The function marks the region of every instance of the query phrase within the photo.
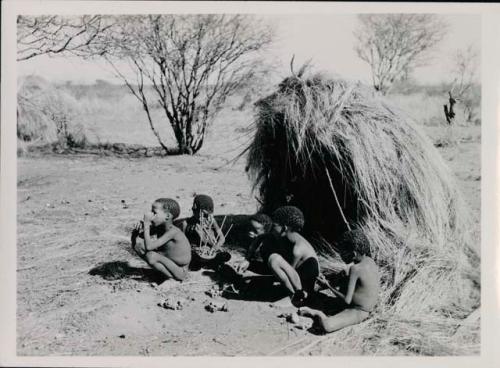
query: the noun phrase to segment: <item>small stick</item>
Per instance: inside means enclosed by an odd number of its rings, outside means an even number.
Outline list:
[[[220,231],[222,234],[222,230],[225,223],[225,221],[227,217],[227,215],[225,215],[222,223],[220,227]],[[216,240],[216,244],[218,244],[220,238],[220,234],[217,234]],[[226,234],[223,235],[226,236]]]
[[[338,207],[343,220],[345,223],[349,231],[351,231],[351,228],[345,217],[341,207],[334,188],[332,182],[328,169],[325,166],[325,169],[329,182],[331,188],[337,205]]]
[[[225,221],[227,217],[227,215],[225,215],[222,223],[220,227],[221,228],[221,232],[225,223]]]
[[[227,236],[231,230],[233,226],[233,224],[231,224],[227,232],[225,232],[227,233],[223,235],[226,237],[227,237]]]
[[[324,285],[337,296],[345,300],[345,295],[340,292],[331,286],[324,276],[322,275],[318,276],[316,279]]]

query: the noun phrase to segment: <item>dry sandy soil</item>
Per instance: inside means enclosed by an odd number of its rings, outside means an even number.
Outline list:
[[[157,279],[140,260],[135,260],[129,249],[128,232],[130,227],[148,208],[154,198],[168,196],[177,198],[183,210],[181,216],[188,216],[193,193],[208,193],[214,197],[217,214],[249,214],[255,211],[256,203],[251,194],[251,186],[244,172],[244,159],[230,165],[222,155],[207,152],[194,157],[178,157],[129,159],[88,155],[53,155],[22,157],[18,159],[18,196],[17,345],[18,355],[234,355],[301,354],[350,355],[364,353],[353,347],[348,351],[340,351],[331,340],[324,339],[312,346],[320,337],[304,329],[299,329],[277,317],[282,311],[270,306],[269,300],[241,300],[219,298],[227,303],[228,311],[211,313],[204,309],[204,304],[211,299],[205,293],[216,281],[210,271],[193,272],[188,281],[172,289],[155,288],[150,284]],[[480,127],[456,128],[461,143],[439,149],[455,173],[472,210],[479,247],[480,195]],[[156,305],[167,295],[181,297],[185,302],[183,310],[167,310]],[[441,128],[432,128],[429,134],[436,139],[444,133]],[[238,257],[238,249],[232,248],[233,257]]]

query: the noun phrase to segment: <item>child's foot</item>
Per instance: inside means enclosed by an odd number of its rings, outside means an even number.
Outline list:
[[[324,321],[327,317],[326,316],[323,312],[309,308],[310,307],[300,307],[297,313],[300,316],[308,317],[313,319],[313,327],[316,328],[321,331],[324,331]]]
[[[322,312],[317,310],[312,309],[308,307],[303,307],[299,308],[297,313],[301,316],[312,318],[317,318],[318,315],[322,314]]]
[[[305,304],[306,298],[307,300],[308,295],[305,291],[301,290],[297,290],[294,294],[291,300],[291,303],[296,307],[301,307]]]
[[[132,268],[144,268],[145,264],[143,260],[141,259],[135,258],[131,258],[133,259],[128,260],[126,264],[127,264],[127,267]]]

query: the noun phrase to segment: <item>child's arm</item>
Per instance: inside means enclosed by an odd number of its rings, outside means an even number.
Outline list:
[[[356,284],[359,277],[357,271],[351,267],[349,277],[349,281],[345,299],[346,304],[350,304],[352,301],[353,296],[355,289]]]
[[[246,258],[247,260],[251,260],[255,255],[255,253],[259,245],[262,244],[262,238],[261,240],[258,236],[257,238],[253,239],[248,248],[246,254]]]
[[[172,227],[169,231],[165,232],[162,236],[156,239],[152,239],[150,233],[151,222],[152,214],[146,213],[144,216],[144,246],[146,251],[150,251],[156,249],[160,247],[170,240],[174,238],[175,234],[179,230],[174,227]]]
[[[258,237],[254,239],[253,240],[250,244],[245,255],[245,258],[237,263],[236,267],[237,271],[238,272],[242,273],[246,271],[250,265],[250,261],[254,258],[256,251],[262,243],[262,237]]]
[[[303,260],[306,256],[307,252],[306,245],[301,242],[301,240],[298,240],[292,239],[295,240],[293,247],[293,258],[291,266],[295,269],[301,260]]]

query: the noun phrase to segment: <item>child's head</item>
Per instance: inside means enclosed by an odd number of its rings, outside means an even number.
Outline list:
[[[275,236],[280,236],[284,235],[288,231],[300,232],[305,224],[304,216],[301,210],[296,207],[292,206],[284,206],[275,210],[272,215],[273,226],[272,231]]]
[[[213,200],[210,196],[201,194],[194,197],[192,210],[195,217],[198,217],[201,213],[205,213],[212,214],[214,211],[214,205]]]
[[[359,261],[362,256],[366,256],[371,257],[370,243],[364,232],[359,229],[355,229],[347,232],[343,234],[338,243],[338,245],[342,258],[346,263],[350,263],[354,261]]]
[[[177,201],[173,199],[167,198],[159,198],[154,201],[152,205],[152,211],[154,215],[152,222],[155,226],[157,226],[167,222],[171,222],[179,216],[180,212],[180,207]]]
[[[250,238],[255,238],[260,235],[269,232],[272,226],[272,222],[271,218],[267,215],[262,213],[258,213],[250,216],[250,228],[248,234]]]

